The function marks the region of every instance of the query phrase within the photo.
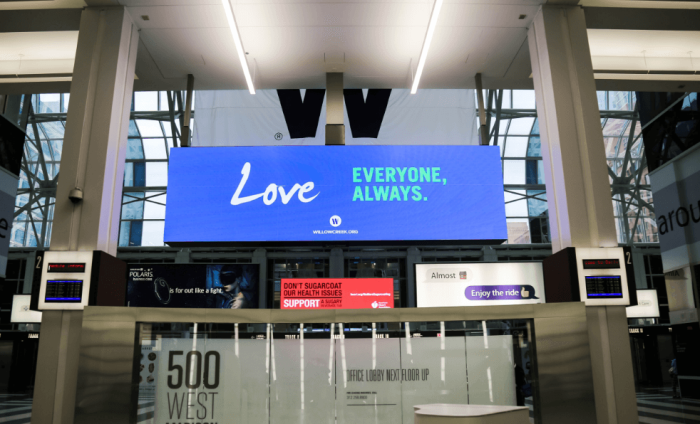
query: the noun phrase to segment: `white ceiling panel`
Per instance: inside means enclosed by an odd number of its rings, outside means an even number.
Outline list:
[[[672,31],[616,30],[590,29],[588,33],[590,49],[593,56],[619,56],[634,57],[646,55],[650,57],[688,57],[689,53],[695,51],[695,56],[700,57],[700,31]]]
[[[501,28],[505,27],[510,28],[527,28],[540,6],[526,5],[510,5],[483,3],[477,4],[455,3],[445,3],[441,11],[438,26],[461,26],[478,27]],[[525,15],[525,19],[519,19],[519,15]]]
[[[25,75],[48,74],[72,74],[78,35],[78,31],[53,31],[46,32],[0,33],[0,75]]]
[[[377,87],[408,88],[421,50],[432,8],[432,1],[373,1],[327,0],[302,2],[290,0],[231,0],[256,88],[302,88],[325,87],[325,72],[344,72],[346,87]],[[421,83],[424,88],[454,88],[472,86],[475,72],[482,72],[486,81],[513,78],[528,79],[530,64],[515,60],[526,36],[526,30],[537,10],[539,0],[507,0],[487,3],[467,0],[447,0],[442,11]],[[142,42],[160,77],[170,81],[180,79],[183,85],[187,74],[193,73],[198,88],[244,89],[245,85],[221,2],[204,0],[153,0],[146,6],[143,0],[123,0],[141,28]],[[144,83],[155,74],[152,70],[144,73]],[[149,21],[142,20],[141,15],[148,15]],[[513,71],[513,66],[524,67]]]
[[[391,3],[373,2],[371,3],[338,3],[332,4],[324,3],[288,4],[238,4],[233,8],[239,28],[264,26],[273,27],[283,26],[300,27],[329,26],[337,27],[348,26],[364,27],[369,26],[382,26],[386,27],[407,26],[427,26],[431,9],[431,4],[425,3]]]
[[[695,71],[700,70],[700,31],[647,31],[588,29],[588,36],[594,70],[659,71]]]
[[[228,28],[228,24],[225,16],[223,7],[219,1],[215,4],[211,5],[187,5],[165,6],[130,7],[129,11],[142,29],[204,28]],[[142,20],[144,15],[149,17],[148,21]]]
[[[46,1],[0,1],[0,10],[26,10],[49,9],[65,9],[82,8],[86,6],[85,2],[82,0],[50,0]]]
[[[119,4],[129,7],[136,7],[140,6],[144,7],[155,6],[176,6],[199,5],[221,5],[221,0],[119,0]]]
[[[22,54],[22,60],[44,60],[67,59],[74,59],[77,45],[78,31],[51,31],[48,32],[0,33],[0,60],[18,60]]]

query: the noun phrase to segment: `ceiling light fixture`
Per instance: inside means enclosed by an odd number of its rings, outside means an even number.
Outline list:
[[[242,43],[233,12],[230,2],[230,0],[222,0],[222,2],[229,25],[230,30],[233,37],[236,48],[250,94],[255,94],[255,90],[246,58],[246,53],[243,47]]]
[[[411,91],[411,94],[416,94],[418,87],[425,63],[430,45],[435,29],[443,0],[435,0],[423,46],[421,52],[418,64]]]

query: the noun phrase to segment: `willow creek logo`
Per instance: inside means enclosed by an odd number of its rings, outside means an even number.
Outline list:
[[[342,219],[337,215],[335,215],[330,218],[330,225],[334,227],[337,227],[341,225],[342,221]]]
[[[251,164],[247,161],[243,167],[241,172],[242,176],[241,180],[231,200],[231,205],[236,206],[253,201],[262,197],[263,203],[268,206],[273,204],[277,199],[278,191],[282,202],[285,206],[291,200],[295,193],[297,193],[298,200],[303,203],[308,203],[314,200],[320,193],[320,191],[308,199],[305,194],[313,191],[315,186],[314,182],[309,181],[302,185],[295,183],[288,193],[284,188],[284,186],[273,183],[269,184],[263,193],[240,197],[242,192],[251,172]]]

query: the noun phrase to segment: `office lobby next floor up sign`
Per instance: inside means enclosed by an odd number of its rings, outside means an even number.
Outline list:
[[[270,146],[262,147],[172,148],[169,169],[168,200],[166,208],[165,242],[172,245],[223,244],[266,242],[337,242],[358,244],[396,242],[426,242],[475,241],[481,243],[500,243],[507,238],[502,174],[499,148],[495,146]]]

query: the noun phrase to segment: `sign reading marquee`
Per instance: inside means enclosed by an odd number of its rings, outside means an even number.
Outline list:
[[[498,147],[484,146],[273,146],[269,147],[230,147],[173,149],[171,153],[165,228],[165,243],[179,245],[295,242],[300,243],[336,242],[349,244],[425,242],[436,243],[473,241],[481,243],[499,243],[507,238],[501,166]]]

